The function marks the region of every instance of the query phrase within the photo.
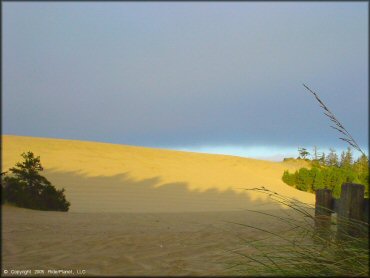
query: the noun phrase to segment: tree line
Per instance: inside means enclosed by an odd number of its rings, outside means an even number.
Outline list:
[[[303,191],[314,192],[318,189],[332,189],[334,197],[339,198],[341,191],[341,185],[346,182],[358,183],[365,185],[365,196],[369,196],[369,161],[366,155],[362,154],[358,159],[354,160],[352,151],[349,146],[347,150],[342,152],[339,156],[334,149],[330,149],[328,154],[323,153],[319,154],[316,147],[312,155],[304,148],[298,148],[299,154],[298,159],[304,159],[310,162],[310,168],[302,168],[290,174],[288,170],[285,170],[282,179],[285,183],[298,189]],[[311,155],[311,159],[307,158]]]

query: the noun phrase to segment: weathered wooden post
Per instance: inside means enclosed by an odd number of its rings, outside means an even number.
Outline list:
[[[364,192],[365,190],[364,185],[351,183],[343,183],[342,186],[340,202],[338,214],[338,238],[348,238],[348,236],[357,237],[363,235],[366,227],[359,222],[364,220]]]
[[[332,191],[328,189],[320,189],[316,191],[315,216],[315,227],[316,231],[320,233],[322,235],[327,235],[330,229],[331,223],[332,204],[333,200],[332,195]]]
[[[364,214],[363,218],[364,217],[363,221],[367,223],[369,223],[369,199],[367,198],[365,199],[364,200]]]

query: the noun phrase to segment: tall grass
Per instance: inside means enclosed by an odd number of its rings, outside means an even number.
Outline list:
[[[254,276],[258,275],[265,276],[309,276],[334,276],[369,277],[369,243],[368,238],[369,224],[359,221],[337,217],[328,225],[326,221],[320,222],[319,218],[315,218],[314,207],[291,198],[285,197],[264,188],[251,189],[268,195],[272,200],[288,208],[281,213],[275,214],[268,212],[252,211],[257,214],[262,214],[270,218],[273,223],[277,221],[285,225],[284,231],[276,231],[241,223],[229,222],[259,232],[262,238],[243,239],[245,245],[235,250],[229,250],[239,256],[239,261],[233,264],[230,268],[233,274],[249,275]],[[365,156],[367,156],[348,131],[335,116],[313,90],[304,84],[302,85],[315,97],[323,111],[333,124],[330,127],[338,131],[341,135],[339,139],[347,143]],[[341,229],[337,230],[339,222]]]
[[[352,136],[348,131],[337,118],[334,114],[324,103],[320,98],[317,93],[310,89],[307,85],[303,84],[303,85],[315,98],[318,102],[320,106],[324,111],[323,110],[324,115],[328,117],[329,119],[334,125],[330,125],[330,127],[338,131],[343,137],[339,137],[340,140],[347,142],[347,143],[365,156],[367,157],[363,150],[360,147]]]
[[[253,212],[267,216],[273,221],[278,221],[285,226],[283,231],[275,231],[246,224],[229,222],[259,232],[264,238],[244,239],[244,246],[235,250],[229,250],[241,258],[230,269],[233,274],[254,276],[259,275],[266,276],[270,275],[277,276],[357,276],[369,276],[369,260],[368,227],[367,223],[345,219],[337,219],[343,225],[348,225],[362,232],[362,236],[356,237],[342,233],[340,238],[337,233],[335,220],[329,228],[318,229],[315,225],[314,207],[263,188],[254,188],[260,192],[267,195],[274,201],[288,208],[277,214],[259,211]]]

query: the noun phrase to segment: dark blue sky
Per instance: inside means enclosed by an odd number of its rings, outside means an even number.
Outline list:
[[[314,99],[301,85],[305,83],[318,92],[322,99],[347,128],[362,147],[367,150],[368,132],[368,3],[268,2],[213,2],[137,3],[133,2],[109,3],[98,2],[76,3],[61,2],[15,3],[5,2],[3,9],[3,134],[11,134],[86,140],[191,150],[227,153],[259,157],[285,156],[298,146],[345,149],[347,145],[340,140]]]

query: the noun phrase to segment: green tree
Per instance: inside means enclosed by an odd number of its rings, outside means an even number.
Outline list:
[[[369,161],[367,156],[365,155],[363,155],[355,161],[353,165],[353,170],[358,173],[358,182],[365,185],[365,194],[368,198],[369,194]]]
[[[341,154],[340,166],[341,168],[350,169],[352,167],[353,161],[353,156],[352,151],[350,147],[348,147],[346,152],[343,151]]]
[[[306,159],[310,154],[307,150],[306,148],[299,148],[298,150],[299,154],[299,158]]]
[[[322,166],[326,165],[326,156],[324,152],[322,152],[319,156],[319,157],[318,161],[319,159],[319,164]]]
[[[44,177],[38,173],[43,170],[40,160],[40,157],[35,157],[31,151],[26,153],[22,153],[23,162],[16,163],[15,167],[9,169],[10,174],[5,176],[2,182],[2,188],[5,201],[16,204],[21,207],[44,210],[49,210],[68,211],[70,204],[66,199],[64,193],[64,189],[58,190]]]
[[[320,155],[315,154],[318,148],[314,148],[314,153],[313,157],[318,157],[310,162],[311,169],[302,168],[292,173],[286,170],[283,174],[282,179],[285,183],[300,190],[311,192],[320,189],[327,188],[333,190],[333,196],[337,198],[340,196],[342,184],[345,183],[358,183],[365,186],[365,197],[369,197],[369,162],[368,157],[364,154],[354,162],[352,150],[349,146],[347,150],[342,152],[340,161],[334,149],[330,148],[330,153],[326,156],[324,152]],[[300,155],[304,157],[305,148],[300,149]]]
[[[288,170],[287,170],[285,171],[284,171],[282,179],[285,183],[291,186],[294,186],[295,184],[295,178],[294,174],[290,174]]]
[[[313,149],[313,160],[315,160],[315,161],[319,159],[318,147],[316,146],[314,146]]]
[[[312,183],[309,171],[307,168],[300,168],[298,172],[298,176],[296,180],[296,188],[303,191],[309,191],[312,189],[311,185]]]
[[[329,166],[337,166],[339,165],[338,156],[336,153],[337,152],[333,149],[331,147],[328,156],[327,154],[326,161],[326,165]]]
[[[323,171],[317,168],[313,168],[312,170],[314,173],[313,190],[314,191],[315,191],[319,189],[324,189],[325,187],[324,180],[324,176]]]

